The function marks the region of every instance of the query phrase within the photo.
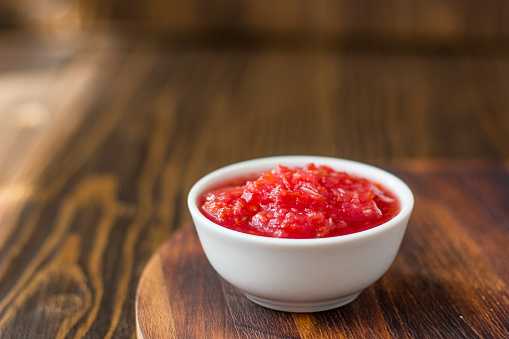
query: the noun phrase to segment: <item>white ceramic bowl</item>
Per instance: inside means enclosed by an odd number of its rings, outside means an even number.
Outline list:
[[[331,309],[350,303],[367,287],[378,279],[388,270],[396,255],[403,237],[414,203],[413,194],[407,185],[397,177],[381,169],[357,162],[335,158],[312,156],[281,156],[244,161],[214,171],[199,180],[191,189],[188,196],[188,206],[202,246],[207,257],[213,268],[227,281],[238,288],[251,300],[263,306],[277,310],[293,312],[313,312]],[[394,193],[401,202],[401,211],[396,217],[377,227],[357,233],[329,238],[299,239],[273,238],[247,234],[225,228],[207,219],[200,211],[197,205],[197,201],[201,194],[231,178],[271,170],[279,164],[290,167],[303,166],[309,163],[329,166],[338,171],[342,171],[364,177],[380,183]]]

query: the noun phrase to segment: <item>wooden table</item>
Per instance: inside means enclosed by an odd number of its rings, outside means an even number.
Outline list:
[[[500,338],[509,336],[509,62],[505,53],[425,53],[330,49],[313,46],[254,46],[230,44],[216,48],[107,33],[95,33],[50,40],[28,34],[0,34],[0,292],[0,338],[132,338],[136,336],[136,291],[146,264],[172,243],[174,234],[190,228],[186,194],[195,181],[213,169],[248,158],[288,154],[312,154],[339,157],[372,163],[400,175],[413,188],[417,203],[398,257],[387,274],[346,308],[313,315],[284,314],[253,307],[216,277],[219,304],[200,304],[203,284],[178,305],[168,289],[169,306],[180,308],[171,319],[176,337],[244,337],[254,333],[261,337],[358,337]],[[172,278],[214,276],[201,256],[199,269]],[[205,314],[221,321],[206,327]],[[195,241],[183,247],[200,254]]]

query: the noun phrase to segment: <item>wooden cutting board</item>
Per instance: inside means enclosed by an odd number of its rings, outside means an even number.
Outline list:
[[[193,225],[187,224],[162,246],[146,266],[139,284],[136,302],[137,338],[295,338],[332,335],[340,325],[343,331],[355,333],[363,326],[363,322],[336,324],[328,322],[335,319],[345,322],[351,321],[347,318],[341,320],[337,317],[342,311],[337,310],[312,314],[295,314],[270,310],[253,303],[243,296],[240,291],[222,279],[209,264],[203,252]],[[374,298],[372,291],[360,297],[358,304],[342,308],[351,316],[357,317],[359,313],[373,321],[380,323],[382,319],[371,319],[373,309],[362,310],[362,305]],[[366,327],[362,332],[375,332]]]
[[[408,338],[509,338],[509,298],[507,277],[509,277],[507,223],[507,212],[501,206],[499,198],[509,198],[505,189],[509,181],[509,173],[505,167],[483,167],[466,171],[446,167],[438,170],[429,168],[398,172],[412,188],[416,197],[416,205],[400,250],[392,266],[382,278],[364,291],[353,303],[337,309],[311,314],[285,313],[264,308],[249,301],[236,289],[219,277],[209,264],[202,250],[193,225],[189,223],[180,228],[158,251],[147,264],[139,283],[136,300],[137,333],[139,338]]]

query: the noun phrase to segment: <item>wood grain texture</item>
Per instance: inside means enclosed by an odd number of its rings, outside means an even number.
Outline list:
[[[158,250],[145,269],[140,280],[136,301],[138,338],[160,338],[164,337],[187,338],[475,338],[503,338],[509,336],[509,255],[507,251],[509,244],[509,215],[507,211],[509,172],[507,168],[491,167],[464,169],[457,166],[443,167],[400,166],[392,168],[411,185],[417,198],[415,208],[399,253],[389,271],[378,281],[365,290],[358,299],[346,306],[330,311],[306,314],[294,314],[269,310],[250,302],[241,292],[218,276],[208,262],[203,252],[193,225],[189,223],[179,230]]]
[[[434,303],[417,310],[428,313],[427,324],[442,319],[441,307],[454,318],[461,311],[470,317],[464,333],[501,334],[504,328],[497,322],[508,309],[503,298],[490,312],[485,308],[507,281],[507,160],[509,156],[509,62],[503,54],[450,55],[378,52],[344,53],[322,49],[227,46],[212,48],[106,32],[48,41],[44,36],[0,33],[0,164],[0,338],[132,338],[136,335],[135,298],[139,279],[147,262],[176,229],[190,220],[184,199],[195,180],[220,166],[255,157],[290,154],[312,154],[347,158],[395,168],[418,189],[421,209],[414,222],[429,233],[426,239],[413,232],[405,243],[422,251],[407,250],[410,262],[400,258],[396,267],[411,275],[395,275],[395,281],[427,290]],[[384,280],[364,296],[376,295],[377,300],[391,300],[396,313],[377,313],[371,309],[377,333],[404,334],[406,302],[412,304],[419,297],[410,293],[389,299],[400,291]],[[277,329],[291,336],[310,331],[320,322],[324,337],[334,335],[338,323],[302,317],[299,330],[292,326]],[[30,128],[15,128],[21,112],[48,112],[50,120]],[[242,316],[243,299],[231,292],[228,302],[233,317],[247,329],[253,320]],[[168,331],[180,331],[192,309],[172,310],[173,325],[168,324]],[[353,331],[372,331],[342,314],[339,321]],[[454,291],[452,282],[470,273],[472,283]],[[218,292],[209,294],[210,304],[223,303]],[[218,321],[206,325],[215,330],[231,325]],[[434,225],[446,222],[452,226],[441,234]],[[463,304],[463,292],[473,296],[475,303]],[[452,237],[451,233],[467,226],[464,236]],[[176,287],[188,283],[184,274],[175,281]],[[475,306],[487,311],[474,320]],[[461,300],[461,310],[451,306],[451,301]],[[484,193],[473,200],[462,201],[478,192]],[[422,272],[412,265],[417,261],[422,264]],[[451,160],[451,168],[439,169]],[[424,258],[411,256],[424,251]],[[352,314],[364,312],[353,307]],[[262,321],[271,322],[269,314]]]

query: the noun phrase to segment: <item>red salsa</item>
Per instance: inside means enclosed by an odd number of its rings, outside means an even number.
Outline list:
[[[220,188],[203,194],[199,203],[202,213],[213,222],[230,229],[246,233],[278,238],[315,238],[336,236],[354,233],[369,229],[382,224],[396,216],[400,210],[400,204],[395,195],[380,184],[367,179],[334,170],[327,166],[317,166],[310,164],[303,167],[290,168],[280,165],[271,171],[266,172],[254,180],[245,180],[240,185],[235,182],[227,183]]]

